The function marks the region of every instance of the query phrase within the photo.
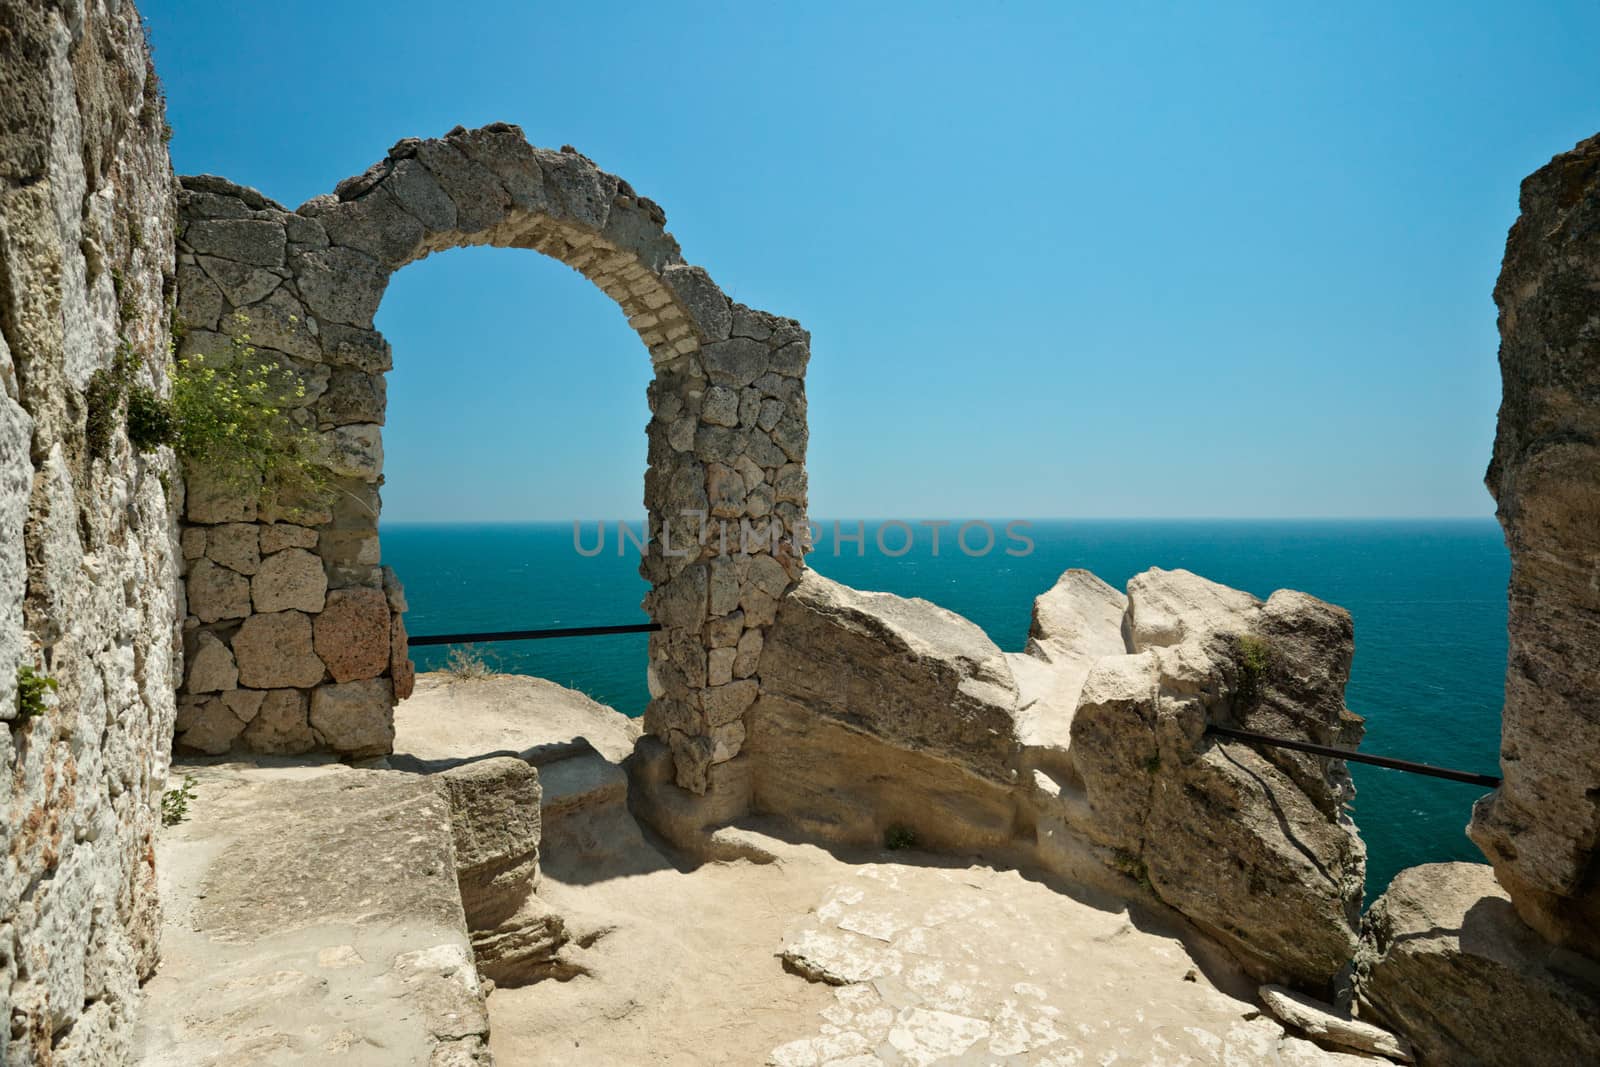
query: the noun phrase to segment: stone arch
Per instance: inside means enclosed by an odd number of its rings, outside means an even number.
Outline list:
[[[299,373],[309,386],[299,417],[317,428],[341,492],[330,506],[268,508],[208,486],[202,471],[190,477],[184,536],[189,601],[187,672],[178,743],[201,750],[334,751],[363,757],[390,750],[393,705],[410,691],[403,595],[378,546],[385,375],[393,358],[372,322],[392,272],[433,252],[476,244],[533,249],[572,266],[613,299],[647,348],[653,365],[644,496],[652,539],[640,570],[651,586],[644,607],[662,629],[650,638],[648,731],[671,746],[679,785],[703,793],[712,767],[737,755],[744,739],[744,715],[759,694],[758,664],[764,633],[804,567],[807,333],[796,323],[730,301],[702,268],[685,263],[657,205],[574,150],[537,149],[511,124],[496,124],[428,140],[402,139],[373,167],[291,212],[254,191],[208,175],[181,179],[178,312],[187,328],[179,355],[223,346],[234,323],[244,323],[255,349]]]

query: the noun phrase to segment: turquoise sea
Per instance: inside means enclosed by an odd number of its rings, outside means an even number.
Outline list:
[[[972,558],[955,547],[947,529],[935,556],[927,527],[916,527],[911,551],[893,558],[877,551],[869,522],[864,552],[833,536],[827,521],[809,563],[822,573],[856,587],[923,597],[974,619],[1006,651],[1024,645],[1033,599],[1069,567],[1086,567],[1117,587],[1148,566],[1182,567],[1265,598],[1276,588],[1297,588],[1345,607],[1353,614],[1357,647],[1346,703],[1367,718],[1366,751],[1495,774],[1503,684],[1508,557],[1493,519],[1438,521],[1036,521],[1027,531],[1036,546],[1028,556],[1007,556],[1003,531],[991,553]],[[615,522],[607,524],[603,552],[588,558],[575,551],[573,524],[481,525],[383,524],[384,554],[406,585],[412,634],[647,622],[639,604],[645,590],[631,542],[619,556]],[[1462,833],[1481,788],[1356,765],[1356,818],[1369,849],[1368,897],[1380,892],[1398,869],[1421,862],[1482,858]],[[630,715],[640,715],[646,703],[644,635],[624,636],[484,645],[480,650],[500,670],[544,676],[588,693]],[[441,666],[447,650],[421,647],[414,655],[421,670]],[[594,549],[597,523],[582,523],[583,546]],[[905,534],[892,529],[885,542],[897,551]]]

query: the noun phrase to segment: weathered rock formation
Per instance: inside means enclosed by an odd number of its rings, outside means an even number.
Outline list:
[[[164,297],[171,281],[173,208],[162,99],[133,5],[91,0],[85,3],[0,3],[0,783],[0,1061],[8,1065],[125,1063],[140,981],[156,964],[157,907],[152,847],[171,738],[176,670],[172,513],[182,492],[170,455],[135,455],[123,430],[128,390],[164,387],[168,333]],[[19,668],[54,679],[41,704],[18,705]]]
[[[1379,1021],[1410,1037],[1423,1064],[1504,1064],[1557,1067],[1600,1061],[1600,965],[1549,945],[1521,921],[1488,865],[1440,862],[1403,870],[1367,912],[1355,973],[1361,1016]]]
[[[729,301],[703,269],[684,263],[660,207],[570,148],[558,152],[531,147],[515,126],[498,124],[428,140],[402,139],[378,164],[292,212],[250,189],[210,176],[183,178],[177,308],[187,328],[179,354],[222,352],[242,330],[259,354],[296,373],[307,385],[298,416],[320,433],[337,492],[328,506],[270,509],[199,481],[190,491],[185,537],[192,654],[207,634],[235,656],[238,688],[187,688],[180,743],[209,753],[239,747],[271,753],[328,749],[360,757],[389,750],[393,702],[410,693],[402,599],[381,568],[377,528],[389,346],[371,325],[391,272],[443,248],[487,244],[538,250],[579,270],[616,301],[649,352],[656,375],[650,387],[649,466],[643,486],[652,539],[641,569],[652,587],[644,606],[663,629],[651,637],[651,702],[646,727],[673,750],[678,783],[704,793],[711,767],[733,758],[742,747],[763,637],[783,596],[803,570],[807,427],[804,384],[810,337],[798,324]],[[259,718],[267,704],[236,693],[268,690],[274,718]],[[227,669],[207,673],[207,686],[227,683]]]
[[[1344,709],[1343,692],[1354,647],[1349,614],[1303,594],[1281,590],[1265,603],[1183,571],[1151,570],[1130,581],[1123,627],[1128,653],[1097,659],[1084,681],[1070,729],[1071,777],[1037,784],[1056,796],[1062,823],[1090,843],[1104,862],[1149,885],[1157,896],[1207,929],[1263,975],[1313,989],[1326,986],[1354,952],[1364,873],[1364,848],[1341,804],[1354,794],[1343,762],[1205,737],[1206,725],[1216,722],[1283,737],[1350,746],[1360,739],[1360,720]]]
[[[1486,476],[1511,553],[1509,647],[1501,751],[1503,786],[1477,805],[1469,833],[1489,858],[1522,918],[1548,938],[1600,958],[1600,624],[1600,329],[1596,317],[1596,293],[1600,288],[1600,136],[1558,156],[1522,183],[1520,217],[1510,232],[1495,298],[1500,314],[1503,396],[1493,457]]]
[[[760,658],[761,695],[750,715],[749,754],[755,811],[780,813],[831,840],[877,844],[893,831],[935,847],[960,848],[1007,842],[1012,834],[1016,687],[1002,653],[974,623],[925,601],[857,591],[809,571],[782,604]]]
[[[1342,762],[1218,740],[1205,734],[1208,723],[1222,723],[1327,744],[1354,745],[1362,724],[1342,703],[1354,643],[1348,613],[1303,594],[1281,591],[1265,602],[1182,571],[1152,571],[1133,578],[1126,597],[1085,572],[1069,572],[1038,601],[1027,653],[1006,656],[973,623],[927,602],[853,590],[808,572],[784,599],[764,641],[743,755],[714,767],[705,797],[689,802],[665,785],[661,750],[643,746],[633,760],[636,808],[670,840],[712,857],[749,854],[724,827],[745,813],[781,816],[810,836],[848,844],[1018,851],[1070,878],[1126,893],[1149,893],[1197,923],[1261,977],[1325,993],[1355,951],[1365,852],[1342,806],[1354,793]]]

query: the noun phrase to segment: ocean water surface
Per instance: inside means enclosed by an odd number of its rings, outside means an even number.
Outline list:
[[[1347,608],[1354,619],[1357,646],[1346,703],[1368,721],[1362,750],[1485,773],[1496,773],[1505,656],[1507,553],[1493,519],[1437,521],[1037,521],[1027,530],[1035,546],[1028,556],[1007,556],[1004,533],[987,555],[969,557],[956,548],[947,529],[935,555],[929,529],[917,527],[910,552],[894,558],[877,551],[870,522],[864,548],[834,536],[826,521],[809,565],[851,586],[925,598],[973,619],[1007,652],[1023,648],[1033,599],[1069,567],[1085,567],[1118,588],[1147,567],[1185,568],[1264,598],[1277,588],[1297,588]],[[603,551],[588,558],[575,551],[573,524],[447,525],[383,523],[384,558],[406,585],[412,634],[648,622],[639,605],[646,589],[631,542],[619,555],[615,523],[608,523]],[[1462,832],[1482,788],[1357,765],[1355,817],[1369,850],[1368,897],[1380,892],[1399,868],[1425,862],[1482,859]],[[484,645],[478,649],[499,670],[543,676],[583,691],[629,715],[641,715],[646,702],[644,634]],[[430,647],[414,650],[419,669],[438,669],[448,650]],[[593,550],[597,524],[582,523],[583,545]],[[886,542],[897,551],[904,533],[889,530]]]

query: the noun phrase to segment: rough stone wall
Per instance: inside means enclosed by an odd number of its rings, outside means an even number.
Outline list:
[[[187,330],[179,354],[223,351],[241,329],[259,353],[299,373],[308,388],[297,417],[320,432],[339,491],[332,506],[285,512],[215,491],[192,476],[184,544],[191,615],[187,622],[191,667],[180,711],[180,744],[199,750],[307,751],[319,747],[357,756],[387,752],[392,742],[392,704],[411,687],[399,586],[381,567],[377,534],[388,345],[371,325],[391,272],[434,251],[482,244],[538,250],[576,268],[616,301],[650,353],[653,368],[644,495],[652,540],[641,570],[652,586],[644,606],[663,629],[651,637],[649,729],[673,748],[680,785],[703,793],[710,767],[739,752],[765,630],[803,566],[806,478],[807,421],[803,378],[809,356],[809,335],[795,323],[730,302],[701,268],[684,264],[659,207],[575,151],[534,149],[515,126],[496,124],[431,140],[403,139],[375,166],[291,212],[256,192],[211,176],[182,179],[178,309]],[[783,536],[764,536],[776,521]]]
[[[1520,217],[1510,232],[1495,298],[1500,310],[1503,397],[1488,482],[1513,560],[1509,592],[1509,649],[1501,745],[1502,787],[1478,803],[1469,832],[1491,861],[1522,917],[1547,937],[1600,958],[1600,294],[1600,136],[1556,158],[1523,182]]]
[[[0,1064],[125,1063],[140,978],[153,970],[158,946],[153,847],[174,711],[176,621],[173,513],[180,488],[170,454],[136,456],[122,427],[122,385],[164,388],[168,335],[164,289],[171,279],[173,206],[162,103],[134,6],[109,0],[65,4],[0,1],[0,763],[4,768],[0,805]],[[16,697],[19,665],[50,675],[59,686],[41,713],[23,716]]]

